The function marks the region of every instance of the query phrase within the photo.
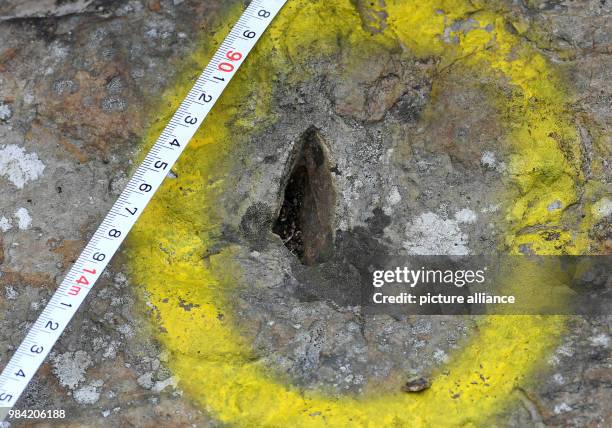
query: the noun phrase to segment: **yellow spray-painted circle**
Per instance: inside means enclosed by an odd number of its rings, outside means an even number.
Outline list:
[[[569,147],[576,147],[577,136],[573,127],[560,81],[544,58],[506,29],[505,17],[482,9],[470,1],[387,1],[385,30],[374,35],[364,30],[358,14],[350,0],[316,1],[290,0],[258,45],[177,165],[179,179],[166,181],[139,221],[130,240],[129,255],[133,281],[142,285],[163,329],[158,338],[170,354],[169,363],[183,390],[220,420],[238,426],[296,427],[301,426],[468,426],[480,424],[509,405],[515,385],[524,382],[542,360],[563,329],[562,317],[510,316],[490,316],[481,321],[479,331],[432,382],[432,387],[419,395],[399,393],[373,396],[332,398],[315,392],[301,392],[275,378],[266,367],[251,358],[250,344],[234,329],[226,293],[232,286],[231,276],[239,270],[229,249],[203,260],[219,233],[222,205],[217,202],[224,191],[231,192],[232,179],[225,176],[231,157],[248,138],[275,120],[268,107],[275,76],[283,72],[296,82],[309,77],[307,60],[335,52],[339,41],[358,50],[374,43],[384,47],[400,43],[415,55],[440,57],[442,64],[456,62],[470,72],[498,76],[512,86],[515,93],[500,106],[507,123],[507,140],[512,149],[509,169],[514,185],[519,188],[520,198],[509,205],[506,244],[515,252],[519,245],[528,241],[539,254],[582,253],[587,250],[586,232],[591,219],[587,216],[576,233],[561,228],[561,214],[545,209],[551,201],[560,200],[565,207],[577,200],[576,184],[581,180],[579,170],[561,150],[557,140],[570,141]],[[165,95],[170,107],[148,134],[147,145],[158,136],[165,119],[191,86],[190,79],[184,78]],[[447,27],[469,16],[475,24],[470,31],[451,33],[456,43],[445,42],[443,35]],[[552,244],[537,233],[520,232],[533,225],[546,225],[560,232],[560,239]],[[206,62],[208,51],[195,54],[191,61],[200,66]],[[179,299],[195,304],[189,312],[176,304]],[[227,20],[232,23],[239,10],[231,10]]]

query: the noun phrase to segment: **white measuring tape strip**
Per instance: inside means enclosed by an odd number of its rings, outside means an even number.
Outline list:
[[[0,422],[14,405],[76,312],[95,283],[178,158],[257,41],[287,0],[253,0],[236,23],[177,110],[174,115],[84,249],[73,266],[0,375]]]

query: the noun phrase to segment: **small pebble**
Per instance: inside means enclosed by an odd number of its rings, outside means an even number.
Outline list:
[[[411,379],[405,384],[401,388],[403,392],[419,392],[431,387],[429,380],[422,377],[418,377]]]

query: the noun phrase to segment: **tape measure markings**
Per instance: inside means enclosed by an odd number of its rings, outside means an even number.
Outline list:
[[[3,370],[0,376],[0,422],[14,405],[104,270],[170,170],[260,37],[287,0],[253,0],[246,9],[217,50],[154,144],[81,253],[76,261]]]

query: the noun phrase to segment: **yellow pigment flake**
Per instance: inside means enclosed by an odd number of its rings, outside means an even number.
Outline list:
[[[438,56],[442,64],[458,63],[467,73],[492,75],[509,83],[515,94],[498,106],[507,122],[507,143],[512,153],[508,169],[520,198],[508,202],[506,243],[513,253],[526,243],[539,254],[586,253],[590,215],[575,233],[568,232],[561,223],[561,212],[548,211],[547,206],[556,199],[564,206],[577,201],[577,184],[583,179],[566,150],[577,145],[577,134],[571,123],[562,84],[544,58],[505,29],[503,17],[476,8],[471,1],[386,1],[384,22],[376,33],[363,28],[358,9],[350,0],[290,0],[241,69],[176,166],[180,180],[166,180],[137,225],[130,239],[129,250],[133,279],[144,288],[165,331],[158,338],[171,355],[169,363],[186,394],[221,421],[240,427],[263,426],[274,427],[361,426],[366,427],[479,426],[511,404],[515,386],[525,384],[547,355],[563,330],[562,317],[492,316],[483,319],[478,332],[433,380],[431,388],[419,394],[392,393],[353,397],[333,398],[314,392],[303,393],[272,375],[271,370],[251,360],[250,344],[236,331],[226,297],[241,269],[233,260],[231,249],[206,258],[218,235],[223,206],[218,199],[226,192],[232,192],[232,179],[225,176],[233,153],[239,153],[247,139],[277,119],[270,113],[269,101],[274,83],[273,77],[282,72],[293,82],[309,79],[308,60],[336,52],[340,41],[363,56],[375,46],[401,45],[420,57]],[[150,128],[144,146],[152,145],[173,109],[192,86],[191,76],[187,71],[167,93],[158,122]],[[192,73],[206,64],[214,45],[204,43],[204,48],[189,60],[186,66]],[[444,32],[454,23],[468,16],[478,24],[468,32]],[[226,23],[234,22],[240,11],[236,8],[227,12]],[[195,304],[189,312],[178,306],[179,298]],[[546,239],[546,232],[559,232],[560,239],[552,243]]]

